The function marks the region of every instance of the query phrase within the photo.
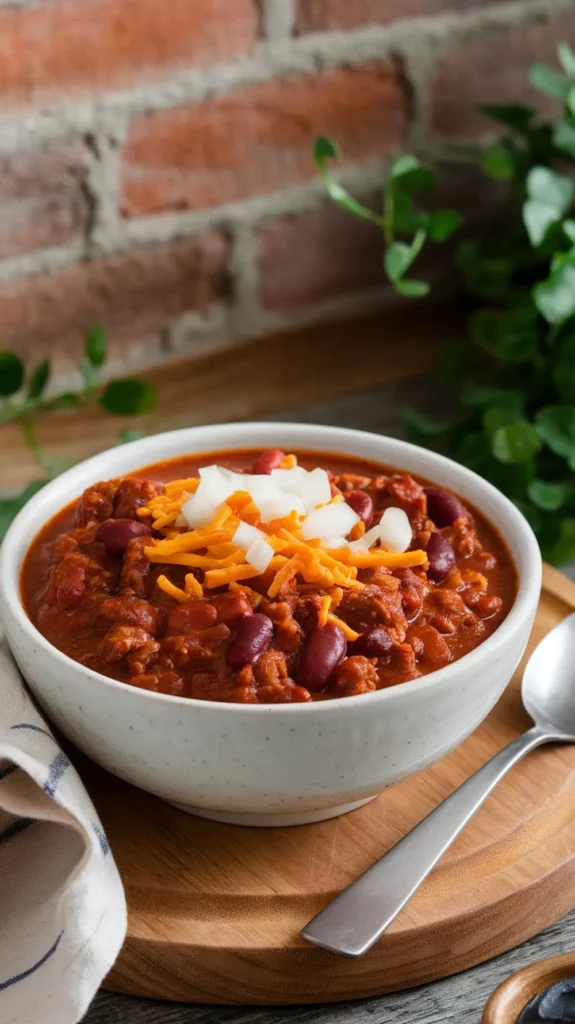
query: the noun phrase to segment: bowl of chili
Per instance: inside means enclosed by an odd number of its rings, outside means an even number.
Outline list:
[[[542,564],[534,535],[518,510],[486,481],[448,459],[402,441],[352,430],[301,424],[250,423],[191,428],[137,441],[89,459],[56,479],[30,501],[11,526],[0,553],[0,605],[8,639],[23,674],[48,716],[84,753],[116,775],[188,811],[226,822],[257,825],[300,825],[345,813],[443,757],[479,725],[505,688],[525,648],[537,606]]]

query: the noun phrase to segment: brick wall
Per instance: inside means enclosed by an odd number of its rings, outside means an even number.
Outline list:
[[[477,177],[461,166],[472,142],[491,129],[476,111],[476,103],[529,97],[525,74],[532,59],[553,59],[558,39],[575,40],[575,0],[166,0],[0,0],[0,343],[30,355],[52,350],[64,372],[87,327],[97,318],[107,325],[116,367],[141,365],[197,348],[228,343],[284,326],[385,305],[391,298],[381,278],[381,240],[368,224],[353,220],[326,202],[309,151],[319,132],[335,135],[345,152],[339,178],[366,199],[373,200],[385,164],[404,148],[440,163],[459,200],[477,212]]]

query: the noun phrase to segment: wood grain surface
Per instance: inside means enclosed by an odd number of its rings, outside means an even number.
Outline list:
[[[189,816],[90,767],[86,780],[108,834],[126,889],[129,909],[128,939],[105,987],[132,994],[200,1002],[266,1004],[321,1002],[366,996],[419,985],[460,971],[502,952],[547,927],[575,905],[575,748],[560,747],[537,750],[504,780],[385,936],[365,957],[353,961],[315,948],[300,938],[301,927],[336,893],[372,863],[493,754],[529,725],[519,699],[520,671],[490,716],[464,744],[433,768],[389,790],[371,804],[339,819],[290,829],[252,829],[227,826]],[[575,608],[575,584],[554,570],[546,568],[540,608],[529,647]]]
[[[482,1024],[516,1024],[518,1017],[531,1000],[549,987],[564,979],[575,976],[575,953],[571,952],[540,961],[525,968],[513,975],[501,984],[492,995],[486,1004],[482,1018]]]
[[[153,420],[122,419],[104,414],[97,406],[85,410],[54,413],[39,420],[38,438],[49,453],[67,456],[73,463],[116,443],[119,430],[126,426],[157,431],[208,423],[255,419],[405,378],[429,368],[437,341],[451,336],[460,324],[460,312],[452,307],[427,305],[423,308],[416,306],[387,314],[384,321],[381,313],[361,320],[317,326],[243,344],[230,350],[171,362],[141,374],[156,383],[161,400]],[[41,474],[25,444],[16,425],[2,427],[1,442],[2,480],[0,490],[16,489]]]

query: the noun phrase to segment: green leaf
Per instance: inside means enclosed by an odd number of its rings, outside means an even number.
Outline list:
[[[549,405],[540,409],[535,418],[536,426],[540,437],[555,454],[564,458],[569,458],[575,454],[575,406],[569,405]]]
[[[42,395],[47,385],[51,371],[51,365],[49,360],[44,360],[37,365],[33,372],[28,385],[28,399],[37,399]]]
[[[24,379],[24,367],[22,361],[12,352],[5,350],[0,350],[0,397],[7,397],[19,391],[22,386]]]
[[[565,214],[573,199],[574,189],[573,181],[568,177],[558,174],[547,167],[537,166],[532,168],[528,175],[526,184],[529,197],[542,203],[554,208],[559,215]]]
[[[425,437],[432,437],[440,435],[446,432],[453,425],[446,421],[436,420],[431,418],[424,413],[412,408],[405,408],[402,412],[402,420],[404,425],[412,432]]]
[[[527,200],[523,206],[523,220],[528,233],[531,244],[535,247],[540,245],[545,238],[549,229],[560,219],[560,215],[554,207],[535,200]]]
[[[150,412],[154,409],[157,403],[158,396],[156,387],[149,382],[137,379],[126,379],[112,380],[107,386],[98,401],[105,410],[115,415],[138,415]]]
[[[457,211],[451,210],[439,210],[430,214],[427,229],[430,238],[436,242],[442,242],[448,239],[454,232],[460,228],[463,222],[463,217]]]
[[[521,418],[523,414],[523,396],[520,391],[495,387],[487,385],[480,385],[469,383],[463,387],[460,397],[461,402],[465,405],[475,407],[494,406],[514,414],[517,418]]]
[[[521,134],[526,134],[529,130],[533,119],[537,112],[536,108],[524,105],[498,105],[484,104],[479,107],[480,112],[492,120],[505,125],[515,130]]]
[[[564,565],[575,557],[575,519],[567,518],[569,519],[563,519],[560,525],[560,534],[559,538],[546,554],[547,560],[558,566]]]
[[[473,313],[469,321],[469,331],[474,342],[498,360],[505,363],[524,363],[533,361],[539,346],[539,333],[537,327],[524,313],[515,310],[503,311],[484,308]]]
[[[354,198],[345,188],[335,181],[328,171],[325,164],[326,159],[340,156],[339,150],[335,142],[326,136],[320,136],[314,141],[313,154],[317,166],[323,178],[326,189],[333,202],[350,213],[360,218],[365,219],[382,226],[383,219]]]
[[[29,499],[48,483],[50,479],[46,478],[44,479],[36,480],[29,483],[19,495],[4,499],[0,499],[0,541],[4,537],[10,524]]]
[[[548,482],[538,479],[534,479],[528,486],[528,494],[530,499],[537,507],[547,511],[555,511],[564,505],[572,492],[572,485],[568,482],[558,482],[556,483]]]
[[[568,109],[573,116],[575,113],[575,86],[571,85],[569,88],[566,99],[566,104]]]
[[[570,156],[575,158],[575,126],[571,119],[563,118],[554,125],[552,137],[554,145],[560,150]]]
[[[403,234],[414,234],[421,230],[426,230],[429,222],[430,216],[428,213],[417,210],[409,196],[405,195],[400,190],[395,190],[393,196],[393,225],[396,233]]]
[[[558,54],[559,60],[566,74],[570,78],[575,78],[575,54],[567,42],[563,41],[558,44]]]
[[[484,172],[494,181],[510,181],[515,178],[517,171],[517,154],[515,148],[510,141],[504,139],[496,142],[485,149],[482,154],[482,167]]]
[[[44,405],[44,408],[54,411],[73,409],[80,407],[82,403],[80,396],[76,393],[72,392],[65,392],[49,401],[49,403]]]
[[[532,290],[533,300],[538,310],[550,324],[560,324],[575,314],[575,265],[567,261],[554,269],[548,278],[535,286]]]
[[[386,248],[384,256],[384,264],[386,272],[392,282],[397,282],[409,267],[413,261],[413,254],[410,246],[402,242],[395,242]]]
[[[460,443],[456,448],[454,454],[456,461],[461,463],[471,469],[478,470],[482,467],[486,460],[490,455],[490,447],[488,439],[484,434],[478,432],[474,432],[463,437]]]
[[[146,436],[145,432],[131,428],[124,428],[119,432],[117,444],[120,445],[141,439]]]
[[[560,99],[564,99],[568,88],[568,80],[564,74],[549,66],[539,62],[532,64],[529,70],[528,80],[533,87],[547,94]]]
[[[339,159],[341,154],[337,143],[329,137],[324,135],[320,135],[315,139],[313,147],[313,156],[317,164],[320,164],[327,159]]]
[[[554,358],[552,374],[554,383],[561,398],[566,402],[575,402],[575,333],[572,332],[569,336],[563,337],[559,340],[558,349]]]
[[[520,421],[521,418],[512,410],[496,406],[490,406],[485,408],[482,417],[482,426],[485,434],[492,442],[495,435],[500,428]]]
[[[400,294],[407,297],[422,297],[428,294],[430,290],[430,286],[425,282],[414,280],[409,280],[401,279],[394,282],[394,290]]]
[[[471,351],[471,347],[462,339],[457,341],[448,341],[440,344],[436,352],[433,366],[435,375],[439,380],[448,383],[454,383],[464,376],[469,367]]]
[[[565,233],[570,240],[575,244],[575,220],[566,219],[562,223],[562,228]]]
[[[519,499],[515,499],[513,503],[524,516],[535,533],[539,533],[542,524],[541,515],[538,509],[531,503],[527,501]]]
[[[399,190],[405,195],[411,196],[417,192],[433,188],[436,182],[436,176],[434,172],[424,166],[414,157],[406,155],[401,157],[391,166],[388,178],[388,183],[394,191]]]
[[[106,357],[106,335],[103,326],[97,323],[89,332],[86,339],[85,354],[87,359],[93,368],[99,368],[105,363]]]
[[[541,440],[535,426],[525,421],[520,421],[500,426],[495,432],[492,441],[492,452],[496,459],[505,464],[524,463],[541,449]]]

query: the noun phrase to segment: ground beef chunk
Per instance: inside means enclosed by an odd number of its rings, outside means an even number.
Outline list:
[[[160,643],[156,640],[150,639],[132,652],[127,657],[127,661],[130,672],[135,675],[140,675],[146,673],[148,667],[156,658],[161,647]]]
[[[149,546],[151,539],[147,536],[141,536],[130,541],[125,553],[122,565],[119,586],[120,596],[146,598],[146,583],[151,570],[151,564],[145,554],[145,548]]]
[[[407,639],[416,652],[417,660],[430,670],[434,670],[447,664],[454,659],[448,643],[443,635],[430,624],[417,624],[408,630]]]
[[[86,608],[92,607],[92,602],[86,602],[86,597],[104,596],[108,593],[111,583],[111,574],[100,566],[96,561],[85,554],[73,551],[66,555],[51,571],[49,585],[44,597],[44,602],[49,605],[56,606],[61,611],[75,609],[82,605]]]
[[[438,588],[430,593],[425,600],[422,616],[422,621],[426,621],[442,634],[447,635],[453,634],[462,627],[474,628],[479,621],[477,617],[466,605],[461,595],[449,589]]]
[[[410,621],[417,617],[421,609],[423,601],[429,589],[426,579],[421,575],[409,568],[394,570],[393,575],[400,580],[400,591],[403,610],[408,621]]]
[[[258,699],[265,703],[280,703],[290,700],[290,692],[294,685],[289,675],[286,659],[283,653],[279,650],[271,649],[264,653],[254,665],[254,673],[258,691]]]
[[[481,546],[477,534],[474,521],[471,518],[462,518],[456,520],[446,533],[447,538],[451,544],[456,553],[466,558],[481,550]]]
[[[161,646],[163,658],[167,659],[170,664],[182,669],[187,669],[212,658],[220,645],[230,637],[230,630],[223,623],[194,633],[190,631],[184,635],[170,635],[163,640]]]
[[[366,476],[350,473],[337,474],[332,481],[335,485],[339,492],[346,493],[355,489],[364,490],[372,486],[372,479]]]
[[[102,601],[99,610],[101,615],[117,623],[134,626],[139,626],[154,636],[159,631],[163,617],[158,609],[146,601],[135,598],[109,597]]]
[[[241,619],[253,613],[253,608],[249,596],[245,591],[238,590],[236,591],[228,591],[215,595],[211,598],[212,604],[216,611],[217,621],[231,627],[237,626]]]
[[[417,665],[415,652],[410,643],[405,642],[395,646],[392,651],[389,663],[385,665],[379,664],[378,669],[378,674],[381,686],[384,687],[417,678],[422,674]]]
[[[143,689],[174,696],[179,696],[183,695],[184,685],[184,679],[178,673],[166,670],[160,670],[152,673],[145,673],[134,676],[131,680],[131,684]]]
[[[238,673],[238,679],[224,672],[211,672],[196,672],[192,675],[187,688],[187,695],[195,699],[217,701],[228,701],[240,703],[259,703],[254,683],[248,681],[244,683],[239,677],[242,673]]]
[[[257,611],[263,612],[274,622],[274,642],[280,650],[288,654],[294,653],[302,642],[302,630],[293,616],[291,603],[286,601],[267,601],[263,600]]]
[[[315,593],[311,592],[296,599],[293,611],[293,615],[305,635],[309,634],[317,625],[321,606],[321,599],[325,594],[317,592]]]
[[[99,645],[99,655],[107,662],[118,662],[128,655],[153,641],[153,639],[143,628],[117,624],[112,626]]]
[[[76,525],[81,527],[95,521],[99,522],[107,520],[113,516],[114,508],[114,500],[118,485],[114,482],[101,482],[86,490],[79,501],[76,513]]]
[[[338,615],[348,623],[355,631],[362,632],[374,626],[384,626],[392,640],[396,643],[403,642],[408,622],[404,613],[399,579],[389,574],[378,577],[378,584],[368,584],[361,588],[353,588],[346,591],[338,607]]]
[[[377,689],[378,675],[376,667],[376,660],[360,655],[352,655],[344,660],[338,667],[329,685],[330,693],[337,697],[360,695]]]
[[[218,614],[215,606],[208,600],[200,598],[175,606],[169,613],[167,629],[167,635],[186,635],[195,631],[207,629],[216,625],[218,621]]]
[[[114,508],[114,517],[120,519],[131,518],[138,519],[137,510],[147,505],[149,501],[163,491],[163,487],[150,481],[133,478],[125,478],[120,484],[115,495]]]
[[[402,508],[407,514],[412,522],[416,519],[418,526],[427,518],[427,500],[423,486],[406,474],[395,474],[390,476],[380,476],[371,481],[370,491],[374,494],[377,507],[381,509],[391,506]]]

